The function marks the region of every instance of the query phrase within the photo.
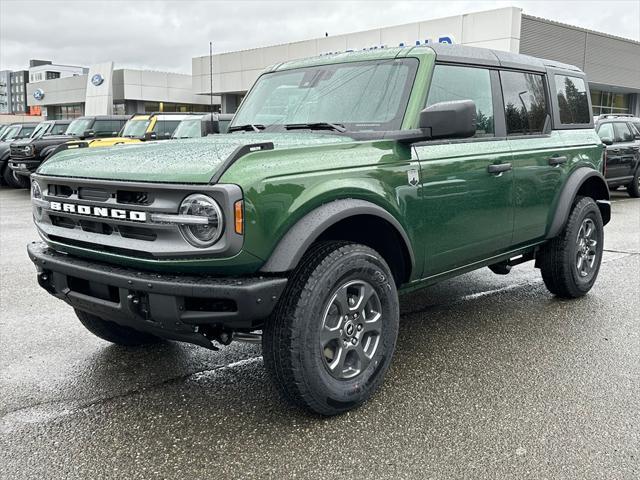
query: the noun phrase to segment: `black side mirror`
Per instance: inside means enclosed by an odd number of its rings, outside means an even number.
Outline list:
[[[415,143],[423,141],[436,139],[457,138],[468,138],[473,136],[476,131],[476,108],[475,103],[471,100],[440,102],[424,109],[420,112],[418,129],[398,132],[395,138],[402,143]]]
[[[476,134],[476,108],[475,103],[471,100],[461,100],[437,103],[421,111],[419,121],[419,128],[423,130],[430,129],[430,139],[451,138],[469,138]]]
[[[613,145],[613,139],[609,137],[603,137],[605,138],[601,138],[602,143],[608,146]]]
[[[157,135],[156,132],[146,132],[144,135],[144,139],[147,140],[153,140],[157,139]]]
[[[81,135],[85,138],[92,138],[96,136],[96,132],[95,132],[92,130],[85,130],[83,134]]]

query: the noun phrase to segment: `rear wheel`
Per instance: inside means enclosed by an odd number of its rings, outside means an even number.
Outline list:
[[[396,287],[388,266],[378,253],[363,245],[340,242],[328,242],[312,247],[290,279],[287,289],[276,310],[265,326],[263,340],[263,352],[265,363],[283,397],[290,402],[307,410],[324,415],[335,415],[357,407],[367,400],[381,384],[394,352],[398,329],[399,310]]]
[[[637,170],[633,180],[632,181],[627,187],[627,191],[629,195],[630,196],[634,198],[639,198],[640,196],[640,166]]]
[[[156,343],[160,341],[158,337],[132,329],[128,327],[119,325],[113,322],[105,320],[97,316],[79,310],[75,310],[77,317],[85,328],[98,337],[102,339],[118,345],[127,346],[138,346],[148,344]]]
[[[596,280],[602,259],[604,234],[602,218],[598,206],[592,198],[586,197],[577,197],[565,226],[561,234],[548,242],[539,254],[539,263],[544,283],[550,292],[562,298],[575,298],[585,295],[592,287]]]

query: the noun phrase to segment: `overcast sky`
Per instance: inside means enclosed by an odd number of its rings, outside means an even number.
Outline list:
[[[324,1],[272,1],[266,0],[242,1],[186,0],[156,1],[124,1],[62,0],[52,1],[0,0],[0,69],[18,69],[27,67],[30,58],[52,60],[56,63],[87,66],[102,61],[113,60],[117,68],[130,67],[191,73],[191,57],[208,54],[208,42],[213,40],[215,53],[307,39],[322,36],[327,32],[332,35],[513,5],[522,8],[525,13],[640,41],[640,0],[612,1],[482,1],[417,0],[409,1]]]

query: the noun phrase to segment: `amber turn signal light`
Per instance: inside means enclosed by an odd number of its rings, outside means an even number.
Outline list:
[[[244,218],[243,201],[242,200],[235,202],[234,206],[235,220],[234,225],[235,223],[235,233],[242,235],[244,231]]]

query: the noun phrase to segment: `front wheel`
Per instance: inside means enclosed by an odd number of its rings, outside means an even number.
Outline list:
[[[596,280],[602,259],[604,235],[603,223],[600,211],[595,201],[588,197],[577,197],[565,226],[561,234],[548,242],[539,254],[539,263],[544,283],[550,292],[562,298],[575,298],[585,295],[592,287]]]
[[[305,256],[289,280],[287,289],[276,310],[264,327],[263,354],[266,366],[284,398],[295,405],[322,415],[335,415],[357,407],[367,400],[379,387],[388,368],[394,351],[398,331],[399,311],[397,290],[389,268],[384,260],[377,252],[363,245],[341,242],[326,242],[314,246]]]
[[[3,178],[6,184],[14,188],[28,188],[29,184],[29,180],[28,177],[24,177],[19,175],[7,164],[3,173]]]

